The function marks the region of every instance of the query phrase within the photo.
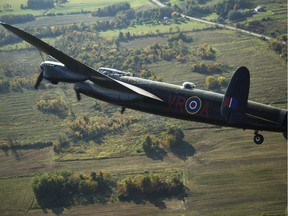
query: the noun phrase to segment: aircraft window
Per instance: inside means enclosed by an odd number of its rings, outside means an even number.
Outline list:
[[[104,67],[100,68],[99,67],[98,71],[103,74],[109,76],[115,77],[128,76],[132,76],[132,73],[120,71],[115,69],[109,68],[102,68]]]
[[[182,88],[185,89],[192,89],[196,87],[194,83],[189,82],[185,82],[182,84]]]

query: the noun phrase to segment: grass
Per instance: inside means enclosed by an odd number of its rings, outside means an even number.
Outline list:
[[[0,203],[1,201],[0,210],[1,214],[14,215],[20,215],[27,211],[33,203],[34,197],[34,195],[31,187],[32,183],[32,178],[26,177],[22,177],[24,178],[16,178],[0,179]]]
[[[146,25],[138,25],[133,27],[129,27],[124,30],[111,30],[103,32],[100,33],[100,35],[106,38],[113,38],[119,35],[119,32],[122,31],[123,33],[128,32],[132,35],[137,35],[139,36],[144,35],[148,33],[152,33],[156,35],[156,32],[160,33],[165,33],[176,32],[176,27],[180,27],[180,31],[189,31],[201,29],[202,29],[206,27],[208,25],[197,22],[192,21],[188,21],[179,25],[180,24],[172,24],[166,25],[168,24]]]
[[[117,3],[122,2],[128,2],[131,6],[131,7],[136,9],[144,7],[147,8],[151,8],[156,6],[148,1],[125,0],[122,1],[116,0],[109,1],[101,0],[93,1],[95,0],[69,0],[69,2],[65,4],[61,5],[49,10],[34,10],[26,9],[24,10],[20,9],[21,4],[26,5],[28,1],[24,0],[15,0],[11,1],[7,0],[2,0],[0,4],[1,10],[3,5],[8,4],[12,7],[10,11],[4,11],[3,9],[1,13],[0,11],[0,17],[1,15],[12,14],[32,14],[35,16],[42,16],[48,13],[61,13],[65,14],[79,12],[82,10],[85,11],[90,11],[92,12],[96,10],[96,8],[103,7]]]

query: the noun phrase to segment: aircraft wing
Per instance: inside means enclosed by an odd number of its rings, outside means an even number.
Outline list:
[[[1,25],[24,40],[46,54],[51,56],[57,60],[65,65],[69,69],[74,71],[78,71],[82,73],[85,73],[91,76],[105,76],[100,73],[95,73],[95,70],[76,60],[60,51],[44,42],[36,37],[32,35],[13,26],[0,22]]]
[[[160,101],[163,101],[155,95],[145,90],[140,88],[114,79],[103,74],[98,72],[90,67],[82,63],[71,57],[51,46],[46,43],[38,38],[26,32],[8,24],[0,22],[1,25],[5,28],[21,38],[41,51],[51,56],[57,60],[65,65],[65,67],[73,71],[86,74],[89,76],[89,80],[96,83],[106,87],[112,88],[119,91],[132,92]]]

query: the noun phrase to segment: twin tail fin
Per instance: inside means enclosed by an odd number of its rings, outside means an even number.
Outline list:
[[[221,110],[221,115],[224,119],[230,123],[241,122],[241,120],[244,116],[247,106],[250,84],[250,75],[249,71],[246,67],[242,66],[237,69],[231,79],[228,85],[228,87],[222,101]]]

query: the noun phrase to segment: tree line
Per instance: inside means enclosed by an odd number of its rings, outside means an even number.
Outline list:
[[[168,7],[152,9],[142,10],[137,11],[131,8],[129,3],[122,3],[118,4],[111,5],[103,8],[98,8],[97,11],[93,12],[91,16],[96,16],[100,17],[105,16],[112,16],[113,18],[112,20],[98,21],[96,23],[96,31],[103,31],[111,29],[121,29],[136,25],[156,23],[163,22],[163,17],[172,18],[173,9]],[[177,20],[177,15],[173,17]]]
[[[10,24],[23,23],[35,20],[35,19],[34,15],[30,14],[26,14],[18,15],[8,14],[10,15],[4,15],[0,16],[1,23],[2,22]],[[1,41],[3,39],[2,37]]]
[[[46,113],[54,114],[62,118],[66,118],[70,113],[71,115],[71,111],[68,105],[64,99],[58,96],[52,96],[52,95],[47,93],[43,93],[39,99],[37,100],[36,105],[37,109],[38,109],[43,112]]]
[[[130,9],[130,4],[128,3],[117,3],[119,4],[115,4],[107,6],[102,8],[98,8],[97,10],[92,13],[92,16],[96,16],[100,17],[111,16],[111,17],[116,15],[119,11],[122,11]]]
[[[158,148],[162,148],[166,150],[170,150],[183,142],[184,136],[184,135],[183,131],[179,128],[175,127],[172,127],[167,130],[167,131],[162,133],[160,138],[155,137],[148,135],[145,138],[145,139],[142,144],[143,149],[145,153],[157,152],[160,149]]]
[[[32,184],[33,191],[37,200],[41,207],[47,207],[68,206],[76,203],[83,204],[94,203],[98,201],[105,201],[106,195],[111,193],[111,189],[114,184],[114,181],[111,176],[109,171],[105,170],[102,170],[98,172],[94,172],[82,174],[83,173],[77,174],[68,170],[64,170],[62,171],[57,171],[54,173],[43,173],[35,177]]]
[[[100,140],[105,134],[110,133],[116,132],[138,120],[131,117],[125,118],[126,119],[120,118],[110,118],[105,121],[106,122],[101,121],[102,118],[98,116],[88,116],[84,115],[78,117],[73,120],[68,122],[67,125],[66,134],[69,138],[70,141],[71,139],[75,141],[83,140],[87,141],[92,140]]]
[[[68,206],[78,204],[89,204],[99,202],[103,203],[116,198],[121,201],[124,201],[128,199],[133,199],[142,195],[142,199],[173,197],[185,193],[185,187],[181,180],[181,175],[173,174],[171,175],[161,176],[157,174],[147,174],[132,176],[128,176],[118,180],[112,177],[112,176],[108,170],[100,170],[99,172],[81,173],[77,173],[67,170],[63,170],[61,171],[57,171],[53,173],[43,173],[37,176],[33,179],[32,188],[38,203],[43,208],[49,208],[63,206]]]
[[[136,196],[144,198],[150,198],[169,197],[173,197],[182,193],[185,193],[185,189],[184,185],[181,180],[180,176],[173,176],[164,178],[156,174],[151,174],[149,175],[144,175],[130,176],[123,179],[120,184],[119,189],[119,199],[124,201],[134,199],[132,198]]]

